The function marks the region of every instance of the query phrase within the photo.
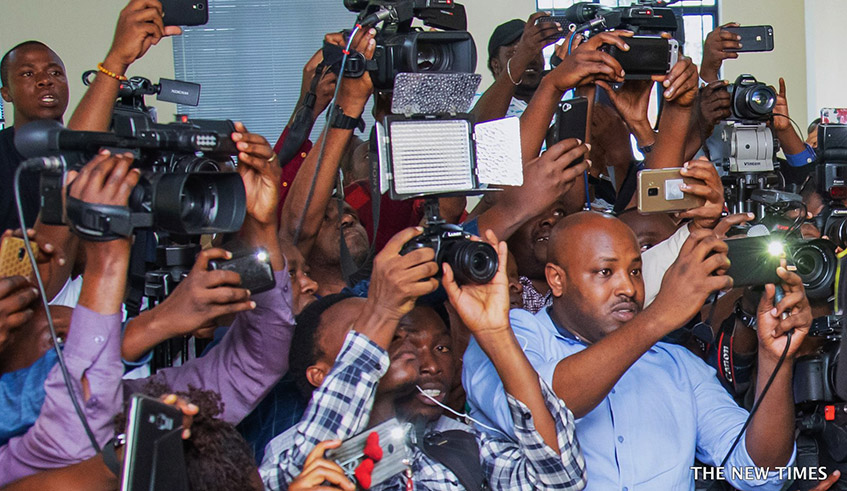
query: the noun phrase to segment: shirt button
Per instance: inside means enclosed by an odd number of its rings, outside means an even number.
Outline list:
[[[307,157],[307,153],[305,152],[303,152],[300,154],[301,158],[305,158]]]
[[[624,439],[624,437],[620,436],[618,436],[618,441],[621,443],[623,443]]]
[[[622,491],[628,491],[628,488],[626,487],[624,487]]]
[[[97,344],[102,344],[105,342],[105,338],[102,336],[99,335],[94,337],[94,342]]]
[[[282,186],[284,187],[288,187],[288,182],[284,182],[286,181],[282,182]]]
[[[283,292],[287,293],[289,288],[288,285],[284,285],[283,288]]]
[[[609,392],[612,394],[615,394],[615,389],[613,389]]]

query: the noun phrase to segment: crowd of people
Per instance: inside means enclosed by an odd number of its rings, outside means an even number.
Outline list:
[[[275,146],[238,122],[232,135],[246,198],[246,217],[236,240],[266,252],[276,286],[259,294],[242,287],[238,272],[210,268],[210,262],[233,258],[221,237],[210,237],[185,276],[163,301],[129,316],[124,308],[130,282],[132,236],[97,242],[40,220],[39,175],[25,171],[20,190],[26,228],[19,225],[12,178],[24,158],[14,146],[15,130],[35,120],[55,120],[74,130],[108,132],[119,89],[131,65],[166,36],[180,35],[180,28],[163,25],[160,0],[131,0],[119,15],[113,43],[76,109],[65,122],[69,91],[64,64],[55,51],[40,41],[26,41],[7,50],[0,63],[3,99],[14,107],[14,125],[0,132],[0,221],[4,237],[25,237],[38,243],[43,294],[32,277],[7,276],[0,279],[0,481],[4,489],[119,489],[127,406],[134,393],[153,397],[182,411],[186,475],[191,490],[457,489],[576,490],[786,489],[791,481],[782,470],[799,465],[793,387],[794,360],[821,347],[809,333],[813,318],[832,313],[831,303],[808,300],[801,277],[784,261],[775,272],[780,282],[759,288],[736,288],[728,272],[729,228],[754,220],[753,214],[727,214],[720,167],[700,155],[716,125],[730,116],[730,97],[719,75],[723,60],[738,57],[739,38],[722,26],[707,35],[701,67],[682,55],[666,75],[631,81],[604,45],[627,51],[631,31],[608,31],[555,48],[561,63],[546,71],[542,51],[565,31],[557,22],[538,22],[546,12],[503,23],[489,37],[487,66],[495,79],[471,108],[477,122],[519,116],[524,184],[489,193],[470,210],[464,197],[439,197],[442,218],[491,245],[499,258],[495,276],[486,284],[458,282],[451,264],[437,264],[435,249],[424,247],[402,254],[403,246],[424,231],[423,201],[372,198],[369,179],[373,142],[357,138],[352,124],[329,124],[314,143],[309,138],[313,124],[329,107],[339,78],[323,64],[321,49],[304,66],[300,101]],[[103,149],[80,169],[66,175],[66,196],[86,203],[126,208],[141,174],[131,154]],[[823,208],[807,163],[815,159],[816,127],[807,141],[790,126],[785,83],[780,79],[775,114],[768,124],[785,152],[786,180],[802,183],[810,219]],[[680,189],[704,204],[679,214],[641,214],[634,204],[638,171],[672,167],[696,182]],[[544,144],[558,104],[570,90],[591,100],[586,138]],[[345,79],[334,102],[346,118],[359,119],[373,96],[376,120],[387,115],[389,98],[377,91],[367,75]],[[377,472],[382,457],[398,449],[372,442],[371,433],[393,419],[405,424],[407,455],[399,472]],[[364,459],[353,471],[332,458],[332,451],[358,434],[369,435]],[[733,378],[719,377],[714,336],[728,322],[732,338]],[[152,350],[171,339],[185,340],[181,362],[149,369]],[[352,38],[352,48],[369,60],[375,53],[377,29],[367,25]],[[725,480],[700,482],[694,468],[722,467]],[[815,489],[828,489],[841,477],[837,467],[827,467]],[[344,33],[330,33],[314,42],[346,46]],[[651,93],[662,99],[656,124],[648,117]],[[811,219],[802,232],[820,237]],[[360,267],[351,275],[343,265],[351,260]],[[60,339],[54,347],[47,314]]]

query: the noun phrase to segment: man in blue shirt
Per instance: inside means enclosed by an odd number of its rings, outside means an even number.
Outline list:
[[[554,297],[552,306],[534,315],[516,309],[511,312],[511,325],[531,364],[577,417],[577,435],[586,460],[587,489],[664,490],[694,489],[692,465],[696,459],[717,467],[729,452],[749,413],[737,406],[718,382],[714,370],[684,348],[658,341],[695,315],[712,292],[732,287],[731,278],[721,274],[728,266],[727,246],[709,230],[694,230],[683,246],[676,261],[665,274],[660,292],[650,306],[642,311],[644,293],[639,248],[632,232],[617,219],[590,212],[572,215],[559,222],[550,238],[550,257],[545,272]],[[795,329],[787,357],[745,434],[730,455],[723,473],[736,489],[780,489],[786,473],[776,468],[794,465],[792,375],[793,357],[811,325],[811,313],[799,277],[783,268],[778,269],[786,297],[774,307],[774,285],[768,285],[758,308],[759,365],[757,397],[786,346],[788,330]],[[464,357],[463,380],[472,410],[471,415],[510,434],[513,423],[506,408],[503,388],[490,362],[473,340]]]

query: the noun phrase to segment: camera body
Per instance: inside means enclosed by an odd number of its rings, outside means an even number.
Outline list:
[[[493,279],[497,271],[498,265],[498,255],[496,250],[488,243],[471,240],[471,235],[463,231],[461,227],[441,221],[427,223],[422,234],[407,242],[401,250],[400,254],[404,255],[421,248],[430,248],[435,250],[435,262],[440,265],[446,263],[450,265],[457,283],[462,284],[475,283],[482,284],[487,283]]]
[[[747,122],[758,121],[766,121],[772,118],[777,95],[774,89],[761,82],[757,81],[755,77],[749,74],[743,74],[738,76],[735,82],[727,87],[731,95],[731,111],[734,119]]]
[[[343,0],[346,9],[359,13],[358,22],[362,24],[375,24],[384,21],[375,38],[376,43],[373,60],[367,60],[359,53],[351,53],[343,69],[346,76],[357,77],[368,71],[371,75],[375,90],[388,93],[393,90],[394,80],[399,73],[475,73],[477,60],[476,47],[472,36],[467,30],[467,19],[464,6],[451,0]],[[329,60],[339,59],[340,48],[324,45],[324,59]],[[413,19],[420,19],[425,26],[438,28],[444,31],[425,31],[412,27]],[[343,68],[339,64],[331,64],[331,68],[338,73]]]
[[[193,235],[239,231],[246,213],[246,195],[241,177],[233,171],[232,157],[239,152],[230,137],[235,128],[231,121],[187,120],[170,124],[156,124],[152,112],[144,105],[143,96],[154,88],[148,84],[138,82],[131,88],[126,88],[113,113],[111,133],[67,131],[54,121],[37,121],[24,126],[16,134],[15,145],[24,156],[40,156],[62,153],[70,163],[62,172],[44,172],[41,177],[42,222],[56,226],[69,222],[79,232],[94,240],[109,240],[120,228],[122,236],[136,228],[155,228],[178,234]],[[102,148],[107,148],[115,152],[129,151],[135,155],[134,167],[141,169],[142,176],[131,195],[128,212],[100,206],[94,207],[69,198],[67,214],[63,207],[64,197],[62,193],[66,170],[78,170]]]
[[[231,271],[238,273],[241,280],[239,287],[249,290],[251,294],[256,294],[269,290],[275,286],[275,280],[267,251],[263,249],[258,249],[239,254],[228,260],[214,260],[209,262],[209,269]]]

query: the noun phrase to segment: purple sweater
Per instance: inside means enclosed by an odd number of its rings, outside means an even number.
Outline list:
[[[225,404],[222,419],[234,424],[247,415],[288,369],[288,356],[294,325],[289,276],[286,268],[274,274],[277,284],[274,289],[251,297],[258,304],[254,310],[237,314],[235,321],[219,345],[212,349],[206,356],[192,360],[183,366],[161,370],[149,379],[122,380],[123,368],[120,356],[121,346],[121,314],[102,315],[81,306],[74,309],[68,338],[63,350],[68,370],[74,385],[77,398],[100,445],[104,444],[114,436],[113,417],[123,410],[123,400],[141,388],[151,379],[169,384],[175,391],[185,390],[190,385],[220,393]],[[74,410],[58,366],[50,372],[45,384],[45,401],[35,425],[22,435],[11,439],[6,445],[0,447],[0,486],[43,470],[64,467],[94,457],[94,451]],[[83,403],[80,384],[83,373],[88,380],[91,397]]]

